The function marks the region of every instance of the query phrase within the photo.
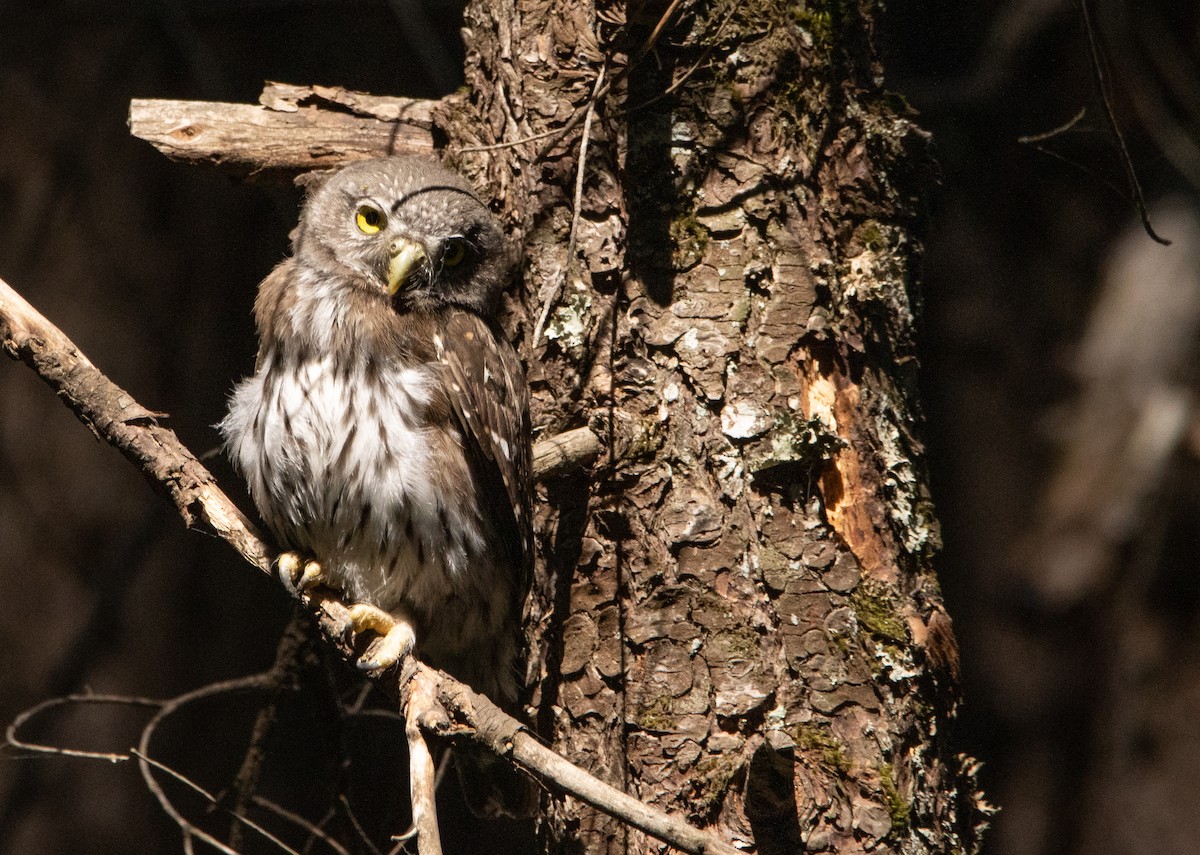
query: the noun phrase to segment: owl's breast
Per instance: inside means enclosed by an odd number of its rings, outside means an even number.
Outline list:
[[[349,368],[329,357],[290,362],[268,356],[257,373],[236,388],[222,429],[235,464],[246,479],[260,513],[283,546],[315,555],[332,578],[355,599],[374,602],[386,609],[402,603],[417,605],[446,601],[462,588],[472,555],[484,550],[479,512],[467,487],[470,476],[458,431],[438,417],[431,402],[439,392],[436,367],[426,364],[381,364],[364,359]]]

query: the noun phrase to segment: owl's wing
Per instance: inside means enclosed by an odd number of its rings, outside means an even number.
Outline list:
[[[470,312],[450,312],[446,325],[434,340],[438,358],[445,367],[452,415],[463,436],[468,456],[478,479],[482,510],[494,525],[521,576],[517,590],[522,597],[529,581],[532,558],[530,422],[525,374],[512,346],[484,320]]]
[[[260,284],[254,305],[254,313],[259,339],[259,346],[256,358],[256,372],[262,368],[266,354],[278,339],[280,333],[277,327],[285,315],[285,305],[293,289],[295,274],[295,258],[287,258],[274,267]]]

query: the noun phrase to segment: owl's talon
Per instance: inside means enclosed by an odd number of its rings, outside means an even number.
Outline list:
[[[276,560],[277,571],[281,581],[292,596],[298,597],[303,593],[325,582],[326,578],[324,571],[320,563],[314,560],[305,560],[298,552],[288,551],[279,554]]]
[[[406,620],[397,618],[373,605],[361,603],[349,607],[350,628],[357,634],[369,630],[379,635],[357,662],[357,669],[370,672],[385,670],[394,666],[414,648],[415,634],[411,624]]]

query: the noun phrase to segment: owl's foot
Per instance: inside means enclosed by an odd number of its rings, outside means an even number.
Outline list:
[[[378,635],[357,663],[359,669],[365,671],[381,671],[392,667],[412,651],[415,643],[415,633],[409,621],[392,615],[371,604],[359,603],[349,607],[350,628],[356,634],[369,630]]]
[[[303,593],[312,589],[325,582],[326,578],[323,568],[317,561],[303,558],[299,552],[287,551],[279,554],[276,560],[276,566],[279,577],[285,587],[294,597],[299,597]]]

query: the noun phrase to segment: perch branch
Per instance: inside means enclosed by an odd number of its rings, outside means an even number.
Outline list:
[[[97,369],[59,329],[50,323],[0,279],[0,347],[13,358],[26,362],[96,436],[113,446],[139,467],[154,489],[170,498],[189,527],[200,526],[229,542],[247,561],[270,575],[272,555],[256,528],[218,487],[213,477],[158,419],[165,414],[148,411]]]
[[[245,559],[270,574],[272,552],[251,524],[217,486],[214,479],[170,430],[157,423],[161,415],[145,409],[107,378],[62,333],[0,279],[0,347],[11,356],[31,366],[93,432],[138,465],[153,486],[170,497],[189,526],[202,526],[229,542]],[[422,729],[436,734],[475,741],[572,796],[680,850],[697,855],[734,855],[738,851],[715,837],[644,804],[598,779],[541,745],[519,723],[488,700],[448,676],[410,658],[405,662],[399,683],[382,679],[379,685],[396,698],[402,690],[423,699],[414,712]],[[331,592],[318,589],[304,596],[305,603],[316,615],[326,640],[350,660],[355,654],[340,632],[348,622],[347,606]]]

